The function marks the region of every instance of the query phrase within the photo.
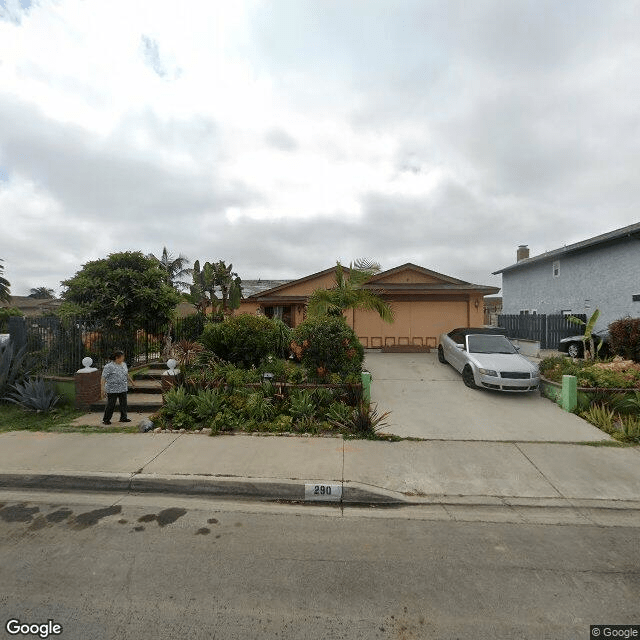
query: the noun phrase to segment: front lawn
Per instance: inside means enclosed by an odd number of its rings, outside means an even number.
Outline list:
[[[105,433],[104,427],[74,426],[69,423],[86,414],[86,412],[78,411],[71,407],[64,406],[47,413],[38,413],[31,411],[27,411],[16,405],[0,403],[0,433],[5,432],[22,430],[48,432],[94,432]],[[137,427],[130,426],[114,429],[110,427],[109,432],[137,432]]]

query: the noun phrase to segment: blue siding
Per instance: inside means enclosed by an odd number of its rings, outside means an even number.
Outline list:
[[[625,316],[640,317],[640,302],[633,302],[632,295],[640,293],[640,241],[630,238],[608,245],[604,245],[580,252],[559,257],[560,269],[559,277],[553,277],[553,258],[502,273],[503,314],[517,314],[522,310],[535,310],[539,313],[556,314],[568,309],[573,313],[583,313],[590,316],[597,307],[601,312],[597,328],[604,328],[611,322]]]

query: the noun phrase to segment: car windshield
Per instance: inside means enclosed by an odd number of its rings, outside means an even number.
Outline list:
[[[489,353],[510,354],[517,353],[516,349],[508,339],[501,335],[470,335],[468,338],[468,347],[470,353]]]

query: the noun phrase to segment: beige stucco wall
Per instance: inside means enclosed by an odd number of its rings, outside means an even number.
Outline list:
[[[335,272],[330,272],[330,273],[311,279],[308,281],[300,283],[294,283],[286,287],[286,290],[283,290],[283,295],[291,296],[304,295],[310,295],[315,290],[321,288],[330,288],[335,286]]]
[[[381,280],[375,280],[374,284],[382,287],[384,283],[394,283],[398,284],[407,283],[433,283],[442,282],[442,280],[416,271],[407,269],[398,273],[386,276]]]

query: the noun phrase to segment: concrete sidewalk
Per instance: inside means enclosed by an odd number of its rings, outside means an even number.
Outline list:
[[[242,435],[210,437],[198,434],[122,434],[40,433],[17,431],[0,434],[0,488],[105,490],[218,496],[271,500],[305,500],[304,483],[341,484],[345,503],[384,504],[458,504],[556,506],[605,505],[609,508],[640,509],[640,448],[597,447],[577,444],[441,441],[412,441],[390,442],[303,437],[286,437]]]

